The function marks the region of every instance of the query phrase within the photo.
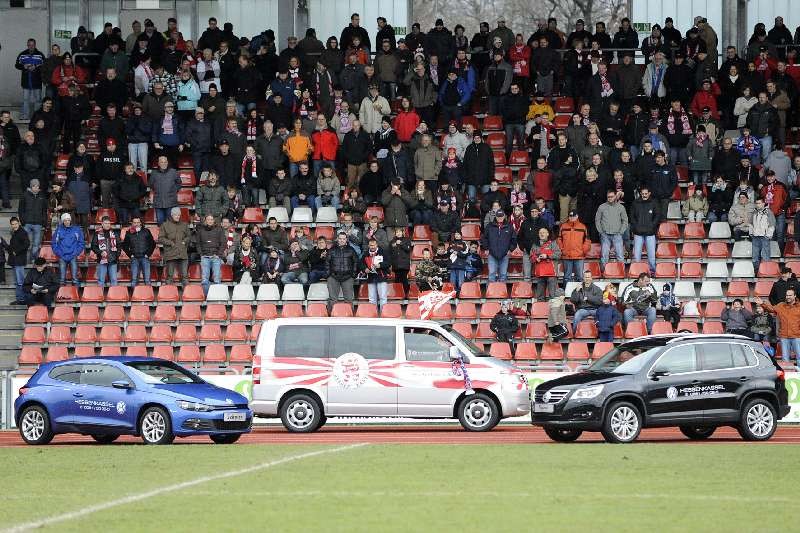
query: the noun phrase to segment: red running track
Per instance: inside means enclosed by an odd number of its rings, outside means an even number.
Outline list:
[[[330,425],[313,434],[293,434],[278,426],[258,427],[251,433],[243,436],[239,443],[246,444],[307,444],[336,445],[356,443],[385,444],[535,444],[552,442],[541,429],[523,425],[502,425],[487,433],[474,433],[465,431],[456,425],[386,425],[342,426]],[[644,429],[637,442],[731,443],[744,442],[733,428],[719,428],[710,440],[704,441],[690,441],[681,434],[677,428]],[[779,427],[772,439],[768,443],[787,443],[800,444],[800,425]],[[17,431],[2,431],[0,435],[0,448],[25,446]],[[53,445],[87,444],[95,442],[89,437],[74,435],[59,435],[52,441]],[[211,443],[207,437],[198,436],[175,440],[178,443]],[[586,433],[577,442],[601,442],[602,438],[599,433]],[[125,436],[120,438],[119,443],[142,443],[139,438]]]

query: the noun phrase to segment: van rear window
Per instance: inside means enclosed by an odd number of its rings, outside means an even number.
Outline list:
[[[322,358],[327,358],[328,333],[329,327],[322,325],[286,325],[278,327],[275,344],[274,357],[283,357]]]

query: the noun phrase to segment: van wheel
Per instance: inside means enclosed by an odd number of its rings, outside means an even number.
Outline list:
[[[712,436],[716,429],[716,427],[712,426],[688,426],[684,425],[679,427],[680,431],[688,438],[694,440],[703,440],[707,439]]]
[[[606,441],[610,443],[626,443],[633,442],[638,436],[641,430],[641,416],[637,407],[631,403],[622,401],[612,404],[607,411],[601,432]]]
[[[740,422],[737,428],[743,439],[751,441],[761,441],[770,439],[776,430],[776,413],[774,408],[771,403],[763,399],[753,399],[745,404],[740,416]]]
[[[100,444],[109,444],[114,442],[120,436],[113,434],[104,434],[100,435],[91,435],[96,442]]]
[[[572,442],[578,439],[582,435],[582,430],[561,429],[556,427],[544,426],[543,428],[548,437],[552,440],[558,442]]]
[[[19,427],[20,435],[27,444],[34,445],[42,445],[47,444],[53,439],[54,435],[51,427],[48,413],[43,407],[36,405],[32,405],[24,410],[19,419]]]
[[[280,416],[283,424],[286,429],[291,432],[307,433],[316,431],[322,425],[324,416],[321,407],[316,399],[306,394],[296,394],[289,397],[282,405],[280,412]]]
[[[175,437],[172,431],[171,424],[171,419],[168,413],[162,407],[148,407],[141,416],[139,423],[139,432],[145,444],[156,445],[169,444],[173,442]]]
[[[458,409],[458,418],[463,428],[469,431],[481,432],[493,429],[500,422],[500,415],[498,407],[493,399],[482,392],[463,397]]]
[[[219,444],[232,444],[238,441],[242,434],[213,434],[209,437],[214,443]]]

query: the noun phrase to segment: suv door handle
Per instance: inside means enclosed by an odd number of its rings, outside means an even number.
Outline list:
[[[745,376],[741,376],[743,377],[740,377],[740,381],[744,382],[749,380],[749,377]]]
[[[81,393],[75,392],[77,393],[73,393],[73,396],[79,398],[83,397],[83,394]]]
[[[693,385],[698,384],[702,382],[699,380],[694,380],[691,382]]]

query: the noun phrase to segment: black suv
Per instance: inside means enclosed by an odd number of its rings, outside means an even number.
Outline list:
[[[619,345],[582,372],[543,383],[536,387],[531,413],[533,425],[542,427],[551,439],[561,442],[575,441],[583,431],[600,431],[608,442],[625,443],[635,441],[643,427],[677,426],[689,439],[707,439],[718,426],[734,426],[745,440],[768,440],[775,432],[778,421],[790,412],[783,371],[760,344],[741,335],[687,335],[647,336]]]

